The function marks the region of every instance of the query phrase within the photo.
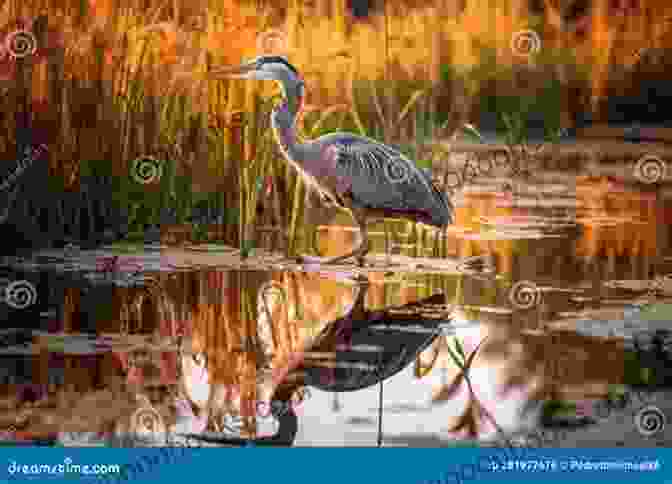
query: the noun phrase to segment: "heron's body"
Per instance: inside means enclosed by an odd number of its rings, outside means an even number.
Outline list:
[[[292,164],[304,174],[304,178],[311,178],[310,183],[326,198],[344,208],[364,210],[377,217],[403,217],[441,228],[452,223],[452,207],[444,194],[433,186],[432,181],[425,172],[416,167],[398,151],[368,138],[348,133],[337,132],[325,135],[312,141],[294,146]],[[369,158],[362,163],[357,162],[358,153],[364,153]],[[395,178],[394,169],[406,170],[402,176]],[[386,157],[395,157],[391,164]],[[280,140],[284,136],[278,132],[277,136]],[[385,156],[376,156],[376,151]]]
[[[445,227],[453,222],[453,208],[446,194],[433,185],[431,178],[398,150],[369,138],[342,132],[331,133],[311,141],[301,142],[297,139],[295,124],[302,106],[304,85],[295,68],[279,57],[260,57],[234,71],[228,70],[223,72],[224,77],[237,77],[274,80],[280,83],[284,96],[284,101],[275,107],[271,115],[272,126],[279,148],[286,159],[302,176],[303,180],[320,194],[323,200],[351,211],[362,232],[362,245],[350,254],[333,259],[333,263],[356,255],[363,265],[363,257],[368,250],[368,239],[366,233],[366,218],[401,217],[438,227]]]

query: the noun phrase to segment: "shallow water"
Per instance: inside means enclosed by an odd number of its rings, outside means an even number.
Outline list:
[[[559,182],[516,185],[513,196],[493,186],[473,185],[456,197],[458,221],[443,234],[390,221],[380,230],[372,229],[373,249],[365,268],[303,264],[260,248],[244,259],[238,249],[217,244],[178,247],[156,244],[118,244],[94,250],[43,250],[24,258],[3,258],[2,348],[5,437],[15,439],[75,435],[74,441],[114,445],[109,425],[120,435],[152,435],[165,445],[167,433],[212,430],[231,436],[266,437],[277,431],[278,419],[248,411],[297,379],[294,389],[309,388],[294,408],[299,422],[293,445],[447,446],[477,440],[483,445],[512,438],[538,444],[540,428],[546,433],[541,445],[664,445],[669,442],[669,428],[647,436],[636,428],[637,411],[652,402],[669,416],[665,371],[672,292],[666,198],[649,190],[597,179],[586,179],[567,186]],[[320,229],[319,249],[322,256],[344,253],[355,241],[355,232],[337,223]],[[187,378],[191,397],[219,393],[219,418],[208,421],[184,404],[185,396],[176,385]],[[447,348],[459,339],[467,357],[481,344],[470,369],[471,392],[465,381],[451,388],[460,373]],[[646,377],[650,383],[626,406],[597,417],[594,410],[615,387],[632,396]],[[542,407],[548,401],[580,402],[583,416],[570,412],[548,419]],[[462,264],[468,257],[488,255],[490,272]],[[106,398],[116,402],[101,409],[99,401]],[[555,209],[538,202],[556,199]],[[207,353],[207,366],[198,362]]]

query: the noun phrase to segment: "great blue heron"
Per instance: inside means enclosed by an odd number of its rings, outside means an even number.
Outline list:
[[[305,182],[319,193],[323,201],[348,210],[360,228],[361,242],[351,253],[329,259],[323,263],[330,264],[354,257],[363,266],[365,257],[369,250],[369,243],[366,226],[367,218],[400,217],[438,227],[444,227],[454,222],[454,209],[445,193],[432,184],[431,177],[418,167],[398,150],[369,138],[344,132],[329,133],[314,140],[299,143],[296,132],[296,120],[301,109],[304,96],[304,83],[297,71],[283,56],[260,56],[236,68],[223,68],[211,71],[210,77],[217,79],[229,78],[271,80],[279,83],[284,95],[283,101],[274,107],[271,115],[272,127],[278,144],[287,161],[298,171]]]

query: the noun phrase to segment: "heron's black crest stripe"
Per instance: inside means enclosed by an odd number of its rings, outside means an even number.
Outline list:
[[[262,64],[267,63],[279,63],[284,65],[291,70],[294,74],[298,76],[299,74],[296,68],[290,64],[287,60],[282,57],[276,56],[266,56],[268,57],[263,57],[261,60]]]

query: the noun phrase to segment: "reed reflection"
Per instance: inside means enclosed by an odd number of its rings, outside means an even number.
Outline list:
[[[547,240],[526,240],[526,249],[516,252],[516,265],[523,269],[505,278],[475,278],[454,275],[372,272],[364,276],[349,272],[193,272],[157,275],[151,285],[139,288],[115,288],[106,292],[66,288],[60,317],[49,326],[75,341],[78,332],[93,326],[96,351],[87,355],[54,347],[54,334],[41,334],[31,341],[34,383],[50,388],[43,399],[7,386],[5,421],[21,424],[25,439],[49,435],[71,445],[161,445],[191,441],[221,445],[292,445],[298,436],[303,410],[287,412],[288,402],[304,400],[302,410],[314,405],[304,388],[340,395],[374,387],[384,381],[411,388],[414,378],[430,384],[426,394],[418,394],[434,408],[444,407],[450,410],[432,417],[438,430],[448,422],[452,430],[444,438],[499,438],[502,431],[511,433],[540,424],[542,404],[547,400],[597,398],[624,381],[628,353],[620,337],[603,338],[578,333],[576,321],[566,315],[572,298],[583,291],[553,286],[545,276],[548,263],[564,246],[566,260],[571,257],[569,244],[555,243],[553,250],[543,250]],[[536,282],[543,297],[536,304],[515,306],[510,289],[522,276]],[[469,375],[473,393],[446,348],[456,336],[472,362]],[[403,443],[406,437],[393,422],[396,417],[388,417],[383,443]],[[54,354],[61,355],[65,383],[48,386],[55,365]],[[271,415],[258,415],[259,402],[269,402]],[[612,319],[623,319],[622,310],[613,310]],[[322,419],[337,418],[325,410]],[[503,260],[494,257],[500,273]]]
[[[445,297],[438,294],[395,307],[373,309],[366,301],[378,302],[384,300],[383,273],[374,278],[352,273],[284,273],[275,285],[263,284],[261,289],[276,288],[278,295],[270,305],[262,300],[264,292],[260,292],[261,322],[268,321],[272,315],[284,314],[290,324],[301,327],[303,345],[299,351],[273,359],[266,393],[271,403],[271,408],[287,408],[273,402],[288,402],[297,391],[306,386],[329,392],[351,392],[371,387],[396,374],[412,363],[419,353],[428,346],[439,333],[440,315],[446,312]],[[291,445],[298,429],[298,417],[291,406],[289,412],[273,412],[280,424],[276,434],[254,438],[255,445]],[[189,434],[190,438],[226,445],[242,445],[250,441],[225,435],[221,433]],[[313,324],[301,325],[304,320]]]

